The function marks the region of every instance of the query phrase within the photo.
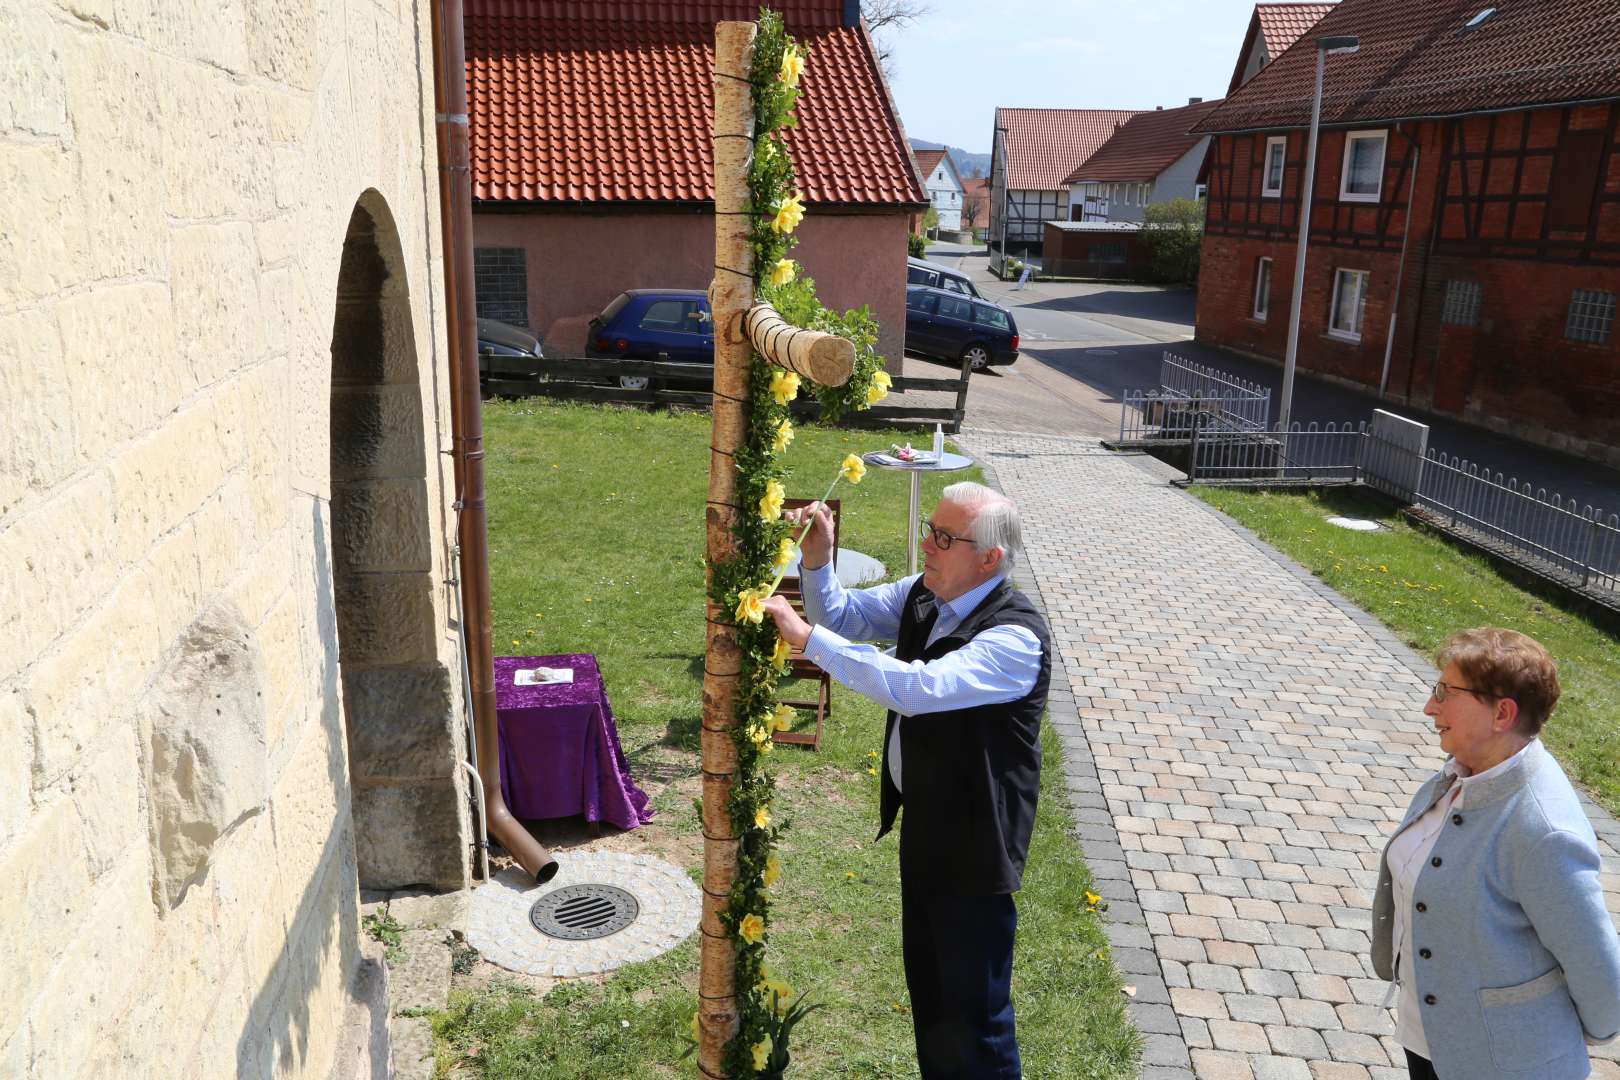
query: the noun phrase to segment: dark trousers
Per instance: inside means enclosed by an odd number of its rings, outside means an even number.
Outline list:
[[[902,939],[904,963],[911,1003],[919,1066],[922,1080],[1019,1080],[1021,1073],[1010,984],[1017,915],[1012,895],[966,896],[939,895],[924,889],[908,889],[902,882]]]
[[[1434,1069],[1430,1060],[1416,1055],[1409,1050],[1405,1050],[1408,1065],[1410,1080],[1438,1080],[1438,1076]]]

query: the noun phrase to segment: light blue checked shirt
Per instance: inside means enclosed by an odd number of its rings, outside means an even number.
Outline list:
[[[896,640],[905,601],[920,575],[861,590],[844,590],[828,563],[818,569],[800,571],[805,612],[813,627],[803,653],[838,682],[896,712],[903,719],[895,724],[888,746],[889,772],[897,788],[902,788],[900,726],[908,716],[1019,700],[1033,689],[1042,665],[1039,639],[1025,627],[999,626],[982,631],[963,647],[935,660],[901,662],[892,653],[850,640]],[[1002,574],[940,607],[927,644],[954,630],[1003,579]]]

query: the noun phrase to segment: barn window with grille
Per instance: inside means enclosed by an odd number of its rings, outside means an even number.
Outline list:
[[[529,327],[526,269],[526,251],[522,248],[474,248],[476,312],[479,319],[491,319],[524,328]]]
[[[1598,344],[1606,344],[1610,339],[1615,315],[1616,297],[1614,293],[1595,290],[1578,289],[1573,291],[1567,319],[1565,335],[1568,340]]]
[[[1483,293],[1479,282],[1459,280],[1449,280],[1447,287],[1441,322],[1448,325],[1473,326],[1478,324]]]
[[[1254,292],[1254,300],[1252,312],[1253,318],[1258,321],[1266,321],[1269,310],[1269,295],[1271,287],[1272,267],[1273,260],[1269,257],[1261,257],[1258,261]]]
[[[1115,240],[1098,240],[1092,242],[1090,246],[1090,255],[1092,260],[1099,263],[1123,263],[1127,261],[1127,247],[1125,241]]]

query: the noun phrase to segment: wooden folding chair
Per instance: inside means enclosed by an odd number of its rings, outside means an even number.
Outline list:
[[[773,742],[805,746],[819,751],[824,722],[831,711],[831,678],[825,671],[795,648],[790,655],[788,678],[815,680],[816,696],[812,699],[781,699],[782,704],[815,714],[814,732],[778,731],[772,733]],[[783,578],[777,592],[788,599],[800,615],[804,614],[801,584],[797,576]],[[831,559],[835,571],[841,503],[835,500],[825,500],[832,519],[834,545]],[[784,510],[810,506],[815,500],[788,499],[783,502]]]

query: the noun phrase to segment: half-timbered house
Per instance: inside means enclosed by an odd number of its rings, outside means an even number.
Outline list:
[[[1292,47],[1241,87],[1193,130],[1213,136],[1206,171],[1209,198],[1196,327],[1198,340],[1280,360],[1285,352],[1318,36],[1356,35],[1359,52],[1327,56],[1299,339],[1299,367],[1381,391],[1388,398],[1460,417],[1542,443],[1620,463],[1620,343],[1613,324],[1620,285],[1620,10],[1609,0],[1521,0],[1513,5],[1460,7],[1454,0],[1344,0]]]
[[[1041,252],[1047,220],[1070,220],[1069,188],[1065,180],[1096,151],[1126,121],[1136,114],[1134,110],[1084,109],[997,108],[993,135],[990,210],[990,235],[992,248],[1016,255],[1027,256]]]

